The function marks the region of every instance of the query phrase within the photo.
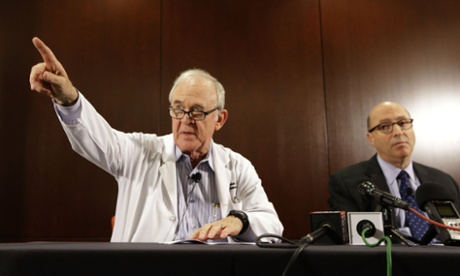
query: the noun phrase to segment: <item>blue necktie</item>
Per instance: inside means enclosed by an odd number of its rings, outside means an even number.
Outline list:
[[[412,212],[407,210],[405,213],[406,214],[405,225],[409,227],[411,231],[412,237],[420,241],[428,229],[428,222],[427,222]],[[413,208],[419,212],[423,212],[419,208],[415,200],[414,192],[412,191],[409,180],[409,176],[403,169],[399,174],[397,178],[400,182],[400,189],[401,199],[410,204],[412,208]]]

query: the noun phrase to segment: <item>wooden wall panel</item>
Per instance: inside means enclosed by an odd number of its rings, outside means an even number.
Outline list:
[[[254,164],[269,197],[274,204],[285,227],[285,236],[298,239],[309,231],[308,212],[327,207],[323,199],[327,192],[327,164],[325,126],[325,111],[322,82],[320,34],[319,29],[319,7],[317,1],[295,1],[164,1],[162,83],[170,83],[177,74],[186,69],[196,67],[207,70],[222,82],[226,90],[226,107],[229,111],[229,118],[226,125],[215,137],[216,141],[244,155]],[[163,87],[162,91],[165,107],[170,87]],[[162,125],[162,130],[170,130],[171,119],[167,118]]]
[[[114,127],[123,131],[138,131],[165,134],[171,131],[170,119],[167,113],[168,95],[173,80],[180,72],[192,67],[203,68],[218,78],[226,89],[229,121],[214,139],[245,156],[253,162],[285,226],[285,238],[299,238],[309,231],[309,211],[326,210],[328,174],[342,167],[369,158],[374,152],[365,139],[367,114],[374,104],[384,100],[394,100],[406,105],[414,117],[417,136],[415,160],[443,169],[460,181],[459,162],[459,133],[454,125],[459,117],[460,25],[458,0],[427,1],[413,0],[389,1],[344,0],[230,1],[199,0],[77,1],[20,1],[4,3],[0,12],[0,134],[0,213],[3,222],[0,228],[0,241],[63,240],[110,240],[110,218],[114,212],[117,188],[113,178],[72,151],[48,99],[30,91],[28,81],[30,67],[41,59],[31,43],[32,36],[39,36],[50,46],[66,68],[73,82]]]
[[[21,184],[25,175],[23,167],[25,157],[30,154],[24,144],[25,137],[29,134],[25,125],[27,114],[27,102],[30,98],[29,87],[27,80],[30,67],[30,55],[27,50],[33,33],[31,25],[26,23],[33,16],[34,2],[29,7],[30,9],[22,10],[20,1],[12,1],[2,4],[0,11],[0,214],[2,221],[0,228],[0,242],[7,238],[11,240],[21,236],[23,217],[23,188]]]
[[[458,50],[460,43],[460,2],[451,0],[433,1],[381,1],[352,0],[348,1],[321,1],[324,50],[325,93],[327,102],[328,134],[331,172],[356,162],[369,159],[375,150],[368,144],[366,137],[366,119],[369,111],[377,103],[387,100],[395,101],[405,105],[415,119],[414,126],[417,138],[414,154],[415,160],[441,169],[451,174],[456,180],[460,182],[460,172],[458,171],[460,146],[459,141],[460,132],[454,127],[460,115],[460,77],[460,54]]]
[[[0,121],[9,134],[3,133],[3,162],[10,164],[13,170],[2,170],[1,187],[3,224],[0,228],[0,240],[12,241],[23,240],[109,240],[111,232],[110,219],[114,213],[117,188],[115,179],[73,152],[57,119],[49,98],[29,91],[28,76],[31,66],[40,61],[40,56],[31,43],[33,35],[42,38],[53,50],[65,67],[74,85],[83,93],[114,127],[126,131],[158,131],[159,66],[160,62],[159,37],[160,1],[70,1],[41,1],[34,4],[9,4],[13,17],[9,27],[17,27],[14,32],[6,33],[9,43],[3,46],[10,51],[6,56],[12,61],[8,64],[11,71],[2,64],[2,85],[9,85],[1,93],[8,91],[8,97],[2,103],[2,117]],[[21,72],[17,72],[13,61],[19,61]],[[13,46],[18,46],[21,51],[17,51]]]

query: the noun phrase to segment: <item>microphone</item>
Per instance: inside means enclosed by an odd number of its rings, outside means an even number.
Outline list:
[[[425,209],[427,203],[434,200],[441,201],[439,200],[446,201],[454,201],[454,199],[452,195],[447,191],[445,187],[437,183],[426,183],[424,184],[419,186],[419,187],[416,191],[416,201],[418,205],[421,209]]]
[[[410,204],[406,202],[399,198],[398,198],[387,192],[377,189],[374,184],[368,181],[365,181],[359,185],[359,188],[362,195],[368,197],[373,197],[376,201],[380,203],[380,204],[387,205],[406,210],[409,210],[410,206]]]
[[[312,244],[322,244],[326,245],[337,244],[345,244],[348,240],[347,226],[346,211],[314,211],[310,213],[310,227],[311,231],[323,228],[323,226],[331,228],[326,234],[322,237],[315,238],[316,234],[314,235],[310,234],[314,241],[313,240]]]
[[[460,225],[460,215],[453,203],[454,199],[451,193],[442,185],[435,183],[427,183],[420,185],[416,192],[416,201],[420,208],[425,210],[430,218],[431,219],[443,225],[458,228]],[[444,245],[460,245],[460,232],[440,227],[436,227],[436,233],[426,233],[426,242],[429,243],[438,233],[438,239],[444,243]]]
[[[192,175],[187,178],[189,179],[191,179],[195,182],[193,183],[197,183],[201,180],[202,176],[200,172],[196,172],[198,173],[192,174]]]
[[[323,223],[319,228],[303,237],[300,239],[300,243],[303,244],[305,243],[310,244],[314,242],[316,240],[329,233],[333,230],[334,226],[328,223]]]

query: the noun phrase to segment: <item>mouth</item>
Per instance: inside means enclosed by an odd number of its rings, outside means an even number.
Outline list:
[[[195,133],[193,132],[182,131],[182,132],[179,133],[186,136],[195,136]]]
[[[405,145],[408,143],[404,141],[398,141],[394,143],[393,142],[393,146],[397,146],[396,147]]]

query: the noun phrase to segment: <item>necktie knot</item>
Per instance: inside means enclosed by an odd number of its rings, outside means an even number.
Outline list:
[[[401,182],[408,181],[409,177],[409,176],[406,171],[402,170],[401,170],[397,177],[397,179],[401,181]]]

